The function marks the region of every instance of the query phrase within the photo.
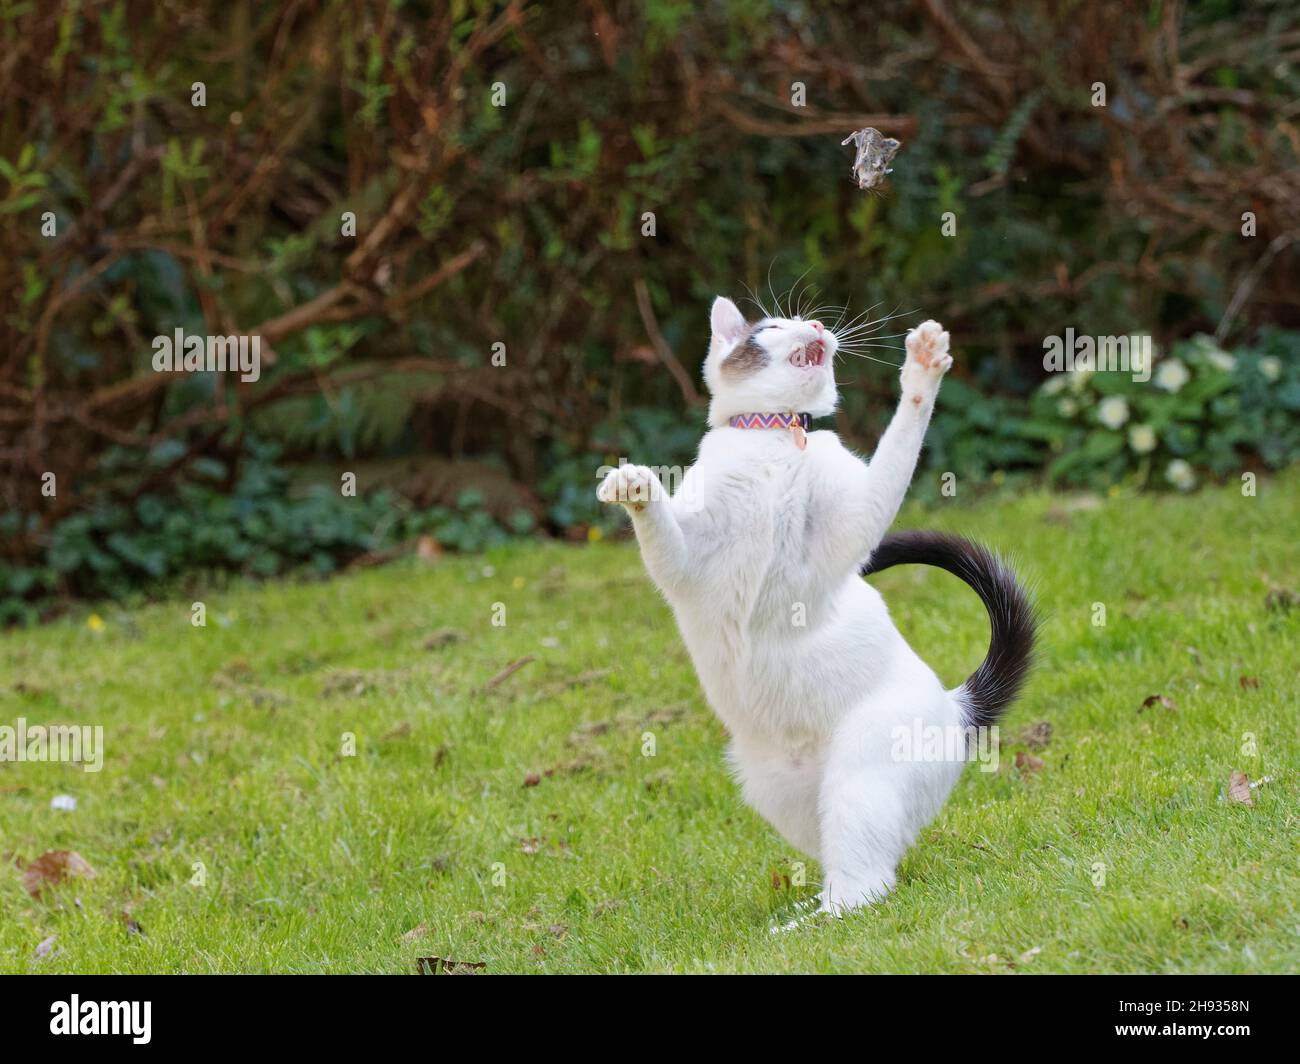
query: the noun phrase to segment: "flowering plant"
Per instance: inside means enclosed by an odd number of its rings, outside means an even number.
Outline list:
[[[1148,381],[1138,381],[1133,373],[1078,371],[1053,374],[1038,389],[1031,401],[1030,431],[1046,443],[1053,456],[1046,469],[1053,481],[1103,488],[1126,480],[1140,486],[1169,486],[1182,491],[1192,490],[1204,474],[1224,477],[1262,467],[1277,468],[1300,457],[1300,335],[1268,329],[1253,346],[1228,351],[1204,334],[1175,344],[1168,352],[1157,351]]]

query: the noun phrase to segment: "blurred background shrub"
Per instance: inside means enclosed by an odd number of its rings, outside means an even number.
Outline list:
[[[442,549],[473,549],[521,531],[594,538],[614,525],[594,504],[595,468],[623,457],[666,465],[689,463],[704,420],[699,374],[712,295],[803,298],[881,317],[879,359],[840,367],[845,399],[836,427],[851,445],[869,450],[891,408],[903,329],[933,315],[953,332],[959,357],[931,437],[926,461],[977,486],[1020,475],[1097,488],[1125,481],[1171,489],[1294,459],[1300,219],[1300,32],[1286,3],[1002,3],[593,0],[578,4],[74,0],[37,4],[0,0],[0,584],[8,616],[30,616],[66,595],[110,595],[189,570],[323,571],[426,537]],[[1111,374],[1043,383],[1043,338],[1068,328],[1098,336],[1146,332],[1190,377],[1176,390]],[[154,373],[151,340],[180,328],[192,335],[261,335],[262,378]],[[841,138],[868,124],[905,141],[885,195],[858,191]],[[357,473],[358,498],[339,495],[341,472]]]

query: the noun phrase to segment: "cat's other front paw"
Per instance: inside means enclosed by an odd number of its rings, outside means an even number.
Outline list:
[[[932,392],[937,389],[942,378],[951,367],[953,361],[949,351],[949,334],[937,321],[929,320],[910,330],[905,340],[906,358],[901,377],[905,392]]]
[[[662,485],[653,471],[646,466],[622,465],[608,472],[597,490],[598,500],[604,503],[624,506],[633,512],[641,512],[649,502],[660,501],[663,491]]]

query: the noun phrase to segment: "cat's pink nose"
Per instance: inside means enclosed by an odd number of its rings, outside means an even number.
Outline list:
[[[824,327],[820,321],[813,320],[808,323],[813,326],[819,335],[824,331]]]

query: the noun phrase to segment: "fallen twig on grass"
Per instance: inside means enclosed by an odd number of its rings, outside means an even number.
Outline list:
[[[494,689],[516,672],[536,659],[529,655],[510,663],[503,669],[484,684],[482,690],[486,692]]]

